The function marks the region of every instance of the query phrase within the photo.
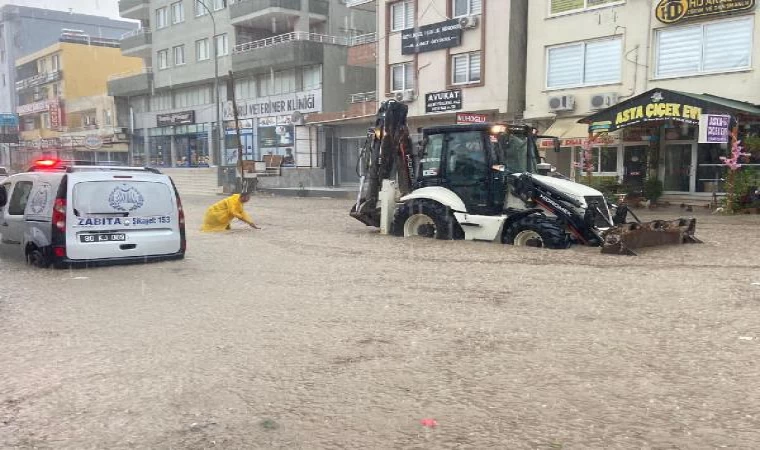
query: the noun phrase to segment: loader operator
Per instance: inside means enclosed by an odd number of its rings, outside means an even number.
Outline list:
[[[260,229],[254,222],[252,218],[245,212],[243,205],[250,200],[250,194],[245,192],[241,194],[235,194],[220,201],[209,207],[205,214],[204,221],[201,231],[206,232],[215,232],[229,230],[232,220],[236,218],[244,222],[254,229]]]

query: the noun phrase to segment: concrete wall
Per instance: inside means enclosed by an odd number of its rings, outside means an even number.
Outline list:
[[[347,66],[347,48],[340,46],[325,46],[323,72],[323,112],[330,112],[345,111],[348,107],[349,98],[351,94],[375,90],[376,72],[374,68],[352,67]]]
[[[480,16],[480,23],[477,28],[463,30],[462,44],[454,48],[409,55],[401,55],[401,32],[390,32],[389,19],[391,8],[390,3],[380,2],[378,6],[378,27],[380,35],[387,35],[387,40],[381,41],[378,47],[378,95],[384,97],[390,93],[390,65],[408,62],[414,63],[416,68],[416,100],[410,104],[410,116],[425,115],[424,97],[426,93],[440,91],[452,88],[463,89],[463,111],[497,111],[503,114],[511,115],[520,112],[524,91],[521,58],[520,53],[526,31],[525,17],[528,0],[513,0],[509,2],[500,0],[483,0],[483,12]],[[450,55],[474,51],[482,51],[482,82],[471,85],[451,86]],[[431,2],[416,2],[416,25],[425,25],[445,21],[450,13],[451,2],[447,0],[431,0]]]
[[[530,0],[529,25],[530,32],[527,56],[526,117],[544,117],[552,115],[548,107],[548,96],[569,94],[575,97],[575,111],[559,113],[557,117],[581,117],[591,113],[590,100],[592,95],[611,92],[617,93],[622,100],[657,87],[679,90],[694,93],[707,93],[760,104],[760,72],[753,70],[708,75],[688,76],[669,79],[656,79],[655,74],[655,30],[665,27],[676,27],[680,25],[664,25],[654,17],[656,3],[651,0],[629,1],[623,4],[552,17],[548,17],[549,0]],[[548,90],[546,86],[547,47],[555,45],[613,36],[620,35],[623,41],[621,82],[613,84],[565,89]],[[755,26],[752,62],[760,61],[760,35],[756,19]],[[687,24],[726,19],[719,16],[713,16],[700,20],[691,20]]]
[[[325,169],[317,168],[282,168],[282,176],[264,176],[258,178],[258,188],[277,188],[298,187],[301,183],[305,188],[314,187],[321,187],[325,186]]]

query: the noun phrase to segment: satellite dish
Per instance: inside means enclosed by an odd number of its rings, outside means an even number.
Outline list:
[[[299,111],[294,111],[291,116],[291,122],[295,125],[304,125],[304,118],[303,114]]]

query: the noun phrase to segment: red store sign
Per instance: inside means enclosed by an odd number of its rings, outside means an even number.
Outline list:
[[[465,113],[456,113],[456,124],[473,124],[484,123],[488,122],[488,115],[483,114]]]

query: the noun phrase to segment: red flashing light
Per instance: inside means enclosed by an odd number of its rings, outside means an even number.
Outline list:
[[[38,168],[51,168],[55,167],[59,165],[61,161],[57,159],[42,159],[34,162],[34,166]]]

